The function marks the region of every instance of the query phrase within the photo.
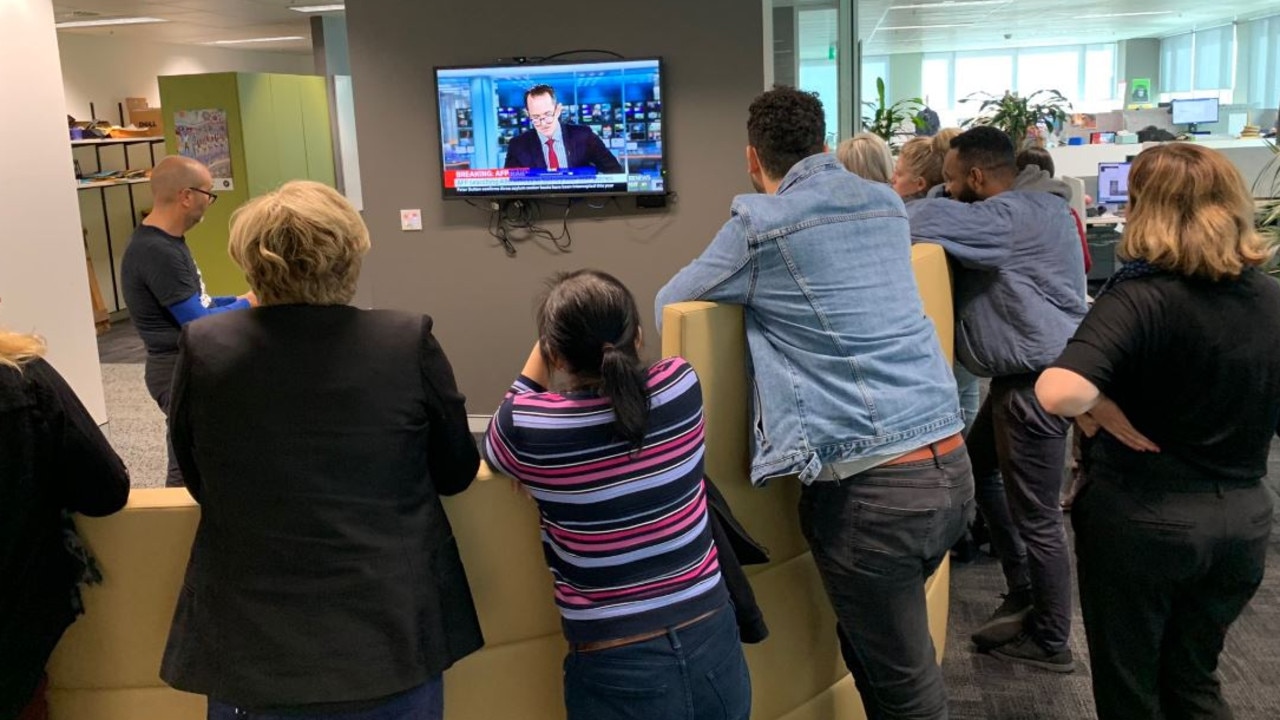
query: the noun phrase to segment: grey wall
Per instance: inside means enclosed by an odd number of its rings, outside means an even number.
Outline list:
[[[363,0],[347,5],[347,26],[359,135],[365,218],[374,240],[357,299],[358,304],[426,312],[434,317],[437,335],[451,359],[471,412],[492,412],[525,358],[534,338],[532,304],[546,277],[556,271],[592,266],[615,274],[632,289],[645,317],[651,357],[660,346],[652,327],[653,295],[672,274],[699,253],[726,219],[732,195],[751,190],[745,176],[746,108],[763,87],[762,16],[758,6],[734,0],[651,0],[643,5],[643,20],[597,4],[552,0],[533,9],[497,0],[473,0],[463,3],[407,3],[394,0]],[[510,56],[541,56],[578,48],[608,49],[631,57],[660,55],[665,59],[664,103],[670,187],[679,197],[664,210],[610,209],[596,212],[579,203],[571,215],[572,253],[563,254],[535,241],[518,243],[518,257],[508,258],[486,231],[488,212],[441,198],[437,109],[432,70],[435,65],[481,64]],[[401,232],[398,215],[401,208],[422,208],[424,231]],[[545,223],[558,232],[557,217]]]
[[[1160,40],[1152,38],[1135,38],[1118,42],[1118,82],[1127,82],[1136,78],[1147,78],[1151,79],[1152,104],[1160,89]]]

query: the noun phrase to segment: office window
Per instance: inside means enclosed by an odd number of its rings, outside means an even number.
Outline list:
[[[884,55],[879,56],[863,56],[861,70],[861,98],[863,102],[876,102],[877,96],[876,82],[877,78],[883,78],[886,86],[886,103],[892,103],[902,98],[893,97],[890,88],[889,56]]]
[[[949,53],[925,54],[922,63],[922,81],[921,88],[922,96],[926,103],[934,108],[952,108],[956,102],[951,90],[953,54]]]
[[[1232,63],[1234,55],[1234,25],[1227,25],[1216,28],[1194,32],[1194,57],[1193,90],[1211,90],[1228,89],[1233,87]]]
[[[995,52],[956,53],[954,65],[954,86],[955,96],[958,103],[973,94],[983,92],[998,96],[1014,88],[1014,56],[1011,51]],[[977,103],[966,103],[960,107],[962,113],[967,111],[971,114],[977,110]]]
[[[1116,45],[1112,44],[1090,45],[1085,48],[1083,90],[1079,99],[1083,103],[1087,103],[1114,100],[1116,93]]]
[[[1020,50],[1017,54],[1017,79],[1016,90],[1020,96],[1026,97],[1037,91],[1049,89],[1056,90],[1068,98],[1079,95],[1081,66],[1080,59],[1080,48],[1074,47]]]
[[[1242,27],[1241,33],[1247,33],[1248,45],[1248,57],[1240,57],[1241,64],[1247,63],[1247,80],[1246,91],[1249,104],[1268,109],[1274,109],[1280,105],[1280,15],[1253,21]]]
[[[1166,93],[1186,92],[1192,90],[1192,68],[1193,34],[1186,33],[1161,40],[1161,91]]]
[[[833,141],[839,134],[839,106],[841,99],[837,53],[839,26],[838,17],[840,12],[835,7],[809,10],[800,10],[797,14],[798,71],[797,86],[801,89],[817,93],[823,104],[828,140]]]

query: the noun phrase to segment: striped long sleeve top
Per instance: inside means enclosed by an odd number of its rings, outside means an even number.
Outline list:
[[[723,605],[728,599],[711,533],[703,478],[704,422],[700,383],[692,367],[680,357],[656,362],[648,371],[649,423],[643,447],[637,454],[615,431],[611,402],[593,392],[552,393],[522,375],[517,379],[488,427],[484,455],[493,468],[520,481],[538,503],[545,556],[554,580],[555,595],[566,637],[574,643],[621,638],[679,624]]]

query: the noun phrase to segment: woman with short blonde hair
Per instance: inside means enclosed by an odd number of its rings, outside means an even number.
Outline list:
[[[943,183],[942,167],[952,139],[961,133],[958,128],[945,128],[933,137],[919,137],[909,140],[900,150],[890,181],[895,191],[905,201],[923,198],[930,189]]]
[[[294,720],[377,717],[381,720],[438,720],[443,717],[443,671],[484,643],[455,539],[439,498],[467,489],[480,465],[452,368],[425,315],[384,309],[366,310],[351,306],[363,256],[370,247],[369,234],[356,210],[336,191],[318,183],[297,181],[245,204],[233,217],[230,252],[261,300],[261,306],[184,326],[173,381],[169,433],[189,491],[201,507],[201,517],[159,675],[174,688],[208,696],[208,720],[287,716]]]
[[[0,330],[0,364],[14,369],[21,370],[22,365],[31,360],[42,356],[45,348],[43,340],[36,335],[22,334]]]
[[[291,181],[277,190],[250,201],[233,212],[229,248],[230,257],[240,266],[262,305],[285,304],[337,305],[349,303],[354,297],[363,257],[370,247],[369,231],[352,205],[333,188],[313,181]]]
[[[1252,226],[1252,206],[1243,177],[1222,154],[1186,142],[1146,149],[1134,162],[1129,178],[1130,211],[1121,252],[1126,262],[1105,286],[1059,359],[1038,378],[1036,396],[1047,412],[1075,418],[1089,439],[1083,444],[1084,479],[1072,506],[1081,605],[1088,642],[1094,693],[1099,720],[1162,717],[1232,717],[1215,674],[1228,630],[1261,585],[1272,521],[1272,499],[1261,483],[1280,412],[1280,285],[1256,267],[1268,257]]]
[[[889,184],[893,171],[893,157],[889,146],[881,137],[869,132],[862,132],[840,143],[837,149],[837,157],[849,171],[869,181]]]

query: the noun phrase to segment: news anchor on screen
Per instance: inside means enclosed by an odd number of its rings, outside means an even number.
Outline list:
[[[531,88],[525,92],[526,109],[533,128],[513,138],[508,146],[504,168],[528,168],[554,171],[564,168],[594,167],[601,174],[623,173],[622,166],[597,135],[589,127],[559,121],[562,109],[551,86],[543,84]]]

